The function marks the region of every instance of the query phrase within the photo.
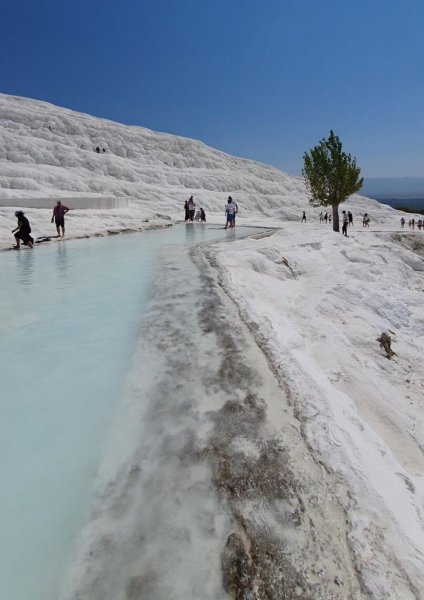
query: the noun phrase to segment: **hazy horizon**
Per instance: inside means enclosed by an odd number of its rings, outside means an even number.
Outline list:
[[[378,177],[374,178],[365,178],[363,187],[360,192],[367,196],[394,200],[399,199],[412,200],[417,199],[421,200],[424,199],[424,177]]]

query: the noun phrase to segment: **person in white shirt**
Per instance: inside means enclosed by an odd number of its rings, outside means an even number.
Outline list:
[[[188,201],[188,212],[189,220],[192,221],[194,220],[195,210],[196,205],[195,204],[193,197],[194,196],[191,196]]]
[[[225,207],[226,211],[226,218],[227,216],[226,222],[225,229],[230,228],[234,228],[235,226],[235,217],[237,210],[237,206],[235,202],[233,200],[231,196],[229,196],[228,201]]]

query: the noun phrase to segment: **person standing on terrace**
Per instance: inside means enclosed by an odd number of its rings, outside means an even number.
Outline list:
[[[58,237],[61,237],[60,230],[62,230],[62,237],[64,237],[65,231],[65,221],[64,217],[66,213],[71,209],[62,204],[60,200],[58,200],[56,205],[53,209],[53,213],[52,215],[51,222],[55,221],[57,232]]]
[[[225,229],[230,228],[234,228],[235,226],[235,217],[237,210],[237,206],[235,202],[233,200],[231,196],[229,196],[228,201],[225,207],[226,213],[226,222]]]
[[[194,221],[195,211],[195,209],[196,205],[194,201],[193,196],[190,196],[187,207],[188,207],[188,213],[189,221],[192,222]]]

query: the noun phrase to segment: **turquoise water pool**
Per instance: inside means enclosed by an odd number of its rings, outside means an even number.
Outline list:
[[[217,227],[192,224],[135,234],[55,243],[17,252],[0,253],[0,375],[1,389],[0,412],[0,464],[2,475],[0,506],[0,578],[3,597],[9,600],[57,600],[58,592],[76,537],[87,512],[101,454],[125,386],[133,350],[139,337],[143,314],[148,304],[158,262],[161,252],[172,252],[172,245],[233,239],[256,231],[244,227],[229,232]]]

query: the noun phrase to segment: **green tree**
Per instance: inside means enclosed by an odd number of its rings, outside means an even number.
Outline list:
[[[339,204],[344,201],[351,195],[360,190],[363,184],[363,178],[359,178],[360,168],[356,166],[356,159],[342,151],[342,143],[331,129],[329,138],[321,140],[319,144],[303,155],[304,163],[302,172],[310,198],[309,202],[314,206],[332,206],[333,226],[334,231],[339,232]]]

